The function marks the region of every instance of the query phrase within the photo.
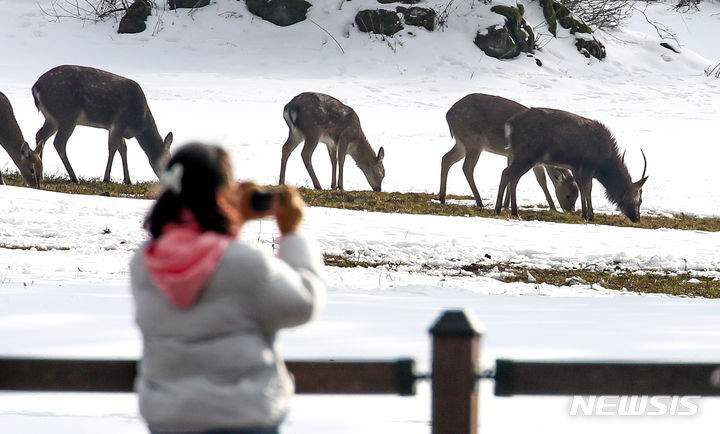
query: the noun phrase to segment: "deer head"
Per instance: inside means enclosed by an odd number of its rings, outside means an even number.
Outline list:
[[[632,222],[636,223],[640,221],[640,207],[642,203],[642,189],[644,184],[647,180],[646,172],[647,164],[646,158],[644,152],[641,150],[644,161],[644,168],[640,179],[632,184],[629,193],[629,197],[617,205],[620,209]],[[624,163],[624,153],[622,159]]]
[[[575,208],[575,204],[579,194],[578,188],[574,178],[570,172],[566,170],[561,170],[556,167],[549,167],[549,173],[554,181],[556,196],[561,207],[565,212],[573,212]]]
[[[27,142],[23,142],[21,146],[21,158],[19,162],[18,167],[23,178],[27,185],[33,188],[39,188],[43,174],[43,164],[39,154],[30,148]]]
[[[381,146],[377,154],[369,164],[358,165],[365,175],[373,191],[380,192],[381,190],[381,185],[385,175],[385,170],[382,162],[384,158],[384,148]]]

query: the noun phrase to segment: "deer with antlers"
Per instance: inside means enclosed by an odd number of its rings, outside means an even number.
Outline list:
[[[610,132],[602,123],[564,111],[545,108],[532,108],[514,116],[507,121],[505,128],[506,140],[510,150],[509,166],[502,172],[495,209],[496,215],[501,212],[503,197],[506,188],[510,198],[512,215],[518,216],[516,197],[516,188],[519,178],[531,168],[539,163],[553,165],[571,169],[579,188],[583,218],[589,221],[594,220],[591,196],[593,178],[597,179],[605,188],[607,198],[613,203],[633,222],[640,221],[640,208],[642,201],[642,189],[647,179],[646,173],[647,161],[643,152],[644,166],[643,173],[639,181],[633,182],[624,161],[624,155],[620,156],[616,141]]]

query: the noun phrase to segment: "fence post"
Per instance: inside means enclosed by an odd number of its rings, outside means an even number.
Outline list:
[[[479,349],[481,333],[470,313],[460,310],[450,310],[443,313],[430,330],[433,342],[432,365],[432,434],[476,434],[478,429],[478,395],[476,378],[479,356]]]

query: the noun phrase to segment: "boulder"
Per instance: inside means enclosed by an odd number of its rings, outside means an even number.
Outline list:
[[[313,5],[305,0],[246,0],[246,6],[251,13],[279,26],[288,26],[302,21],[306,19],[307,10]]]
[[[592,34],[592,29],[586,24],[574,18],[568,8],[554,0],[540,0],[540,4],[543,10],[544,16],[548,25],[548,29],[553,36],[557,37],[557,24],[570,31],[571,34],[576,35],[576,41],[575,45],[579,52],[587,57],[595,57],[602,60],[606,55],[605,47],[602,43],[596,40]]]
[[[475,45],[479,47],[483,52],[489,56],[499,59],[506,59],[513,58],[519,55],[521,51],[518,48],[514,40],[510,35],[509,29],[505,26],[494,25],[486,29],[486,34],[478,32],[474,41]]]
[[[196,8],[203,7],[209,5],[210,0],[168,0],[168,4],[170,11],[178,8]]]
[[[394,11],[382,9],[376,9],[374,10],[362,10],[357,13],[355,19],[355,23],[360,31],[391,36],[404,28],[397,13]]]
[[[129,6],[120,21],[118,29],[118,33],[140,33],[146,29],[146,20],[152,11],[150,2],[147,0],[136,0]]]
[[[437,14],[435,10],[430,8],[414,7],[406,8],[399,5],[396,9],[398,13],[402,13],[405,24],[414,26],[423,27],[429,31],[434,31],[437,20]]]
[[[492,7],[490,11],[503,15],[506,19],[503,26],[494,25],[488,28],[485,33],[478,32],[474,41],[475,45],[488,55],[500,59],[507,59],[516,57],[522,52],[533,52],[535,45],[534,33],[531,27],[527,24],[522,16],[524,9],[521,4],[517,8],[513,7],[497,5]]]
[[[592,56],[600,60],[606,57],[606,51],[604,45],[598,41],[594,38],[588,39],[577,38],[575,45],[579,52],[583,55],[588,58]]]

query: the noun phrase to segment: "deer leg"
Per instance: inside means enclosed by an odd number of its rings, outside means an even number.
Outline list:
[[[127,159],[127,149],[126,142],[124,138],[120,137],[120,140],[117,149],[120,155],[123,168],[124,184],[131,184]]]
[[[592,194],[591,196],[592,188],[592,177],[589,177],[586,188],[587,215],[587,220],[590,221],[594,221],[594,213],[592,203]]]
[[[0,185],[5,185],[5,184],[1,171],[0,174]]]
[[[344,190],[344,164],[347,153],[349,143],[341,138],[337,148],[338,164],[338,189],[342,191]]]
[[[332,143],[333,144],[326,144],[329,155],[331,162],[331,190],[338,188],[336,176],[337,171],[338,157],[338,149],[336,144]]]
[[[514,178],[516,179],[511,180],[508,186],[508,190],[510,198],[511,215],[516,216],[514,217],[519,217],[517,202],[516,195],[516,190],[519,179],[519,177]]]
[[[43,154],[44,146],[46,142],[49,137],[56,133],[58,128],[56,124],[47,119],[46,119],[43,125],[36,134],[36,145],[35,152],[39,152],[41,160]]]
[[[79,182],[73,170],[67,157],[66,150],[67,142],[70,136],[74,130],[74,125],[69,128],[59,128],[55,137],[54,141],[54,145],[59,156],[65,167],[69,177],[72,182]]]
[[[547,184],[544,167],[539,165],[533,167],[533,171],[535,175],[536,179],[542,190],[549,205],[551,211],[556,211],[556,207],[548,189]]]
[[[506,188],[505,193],[504,199],[502,207],[503,209],[507,209],[509,208],[510,198],[509,188]],[[511,160],[511,155],[507,155],[507,164],[509,167]]]
[[[474,170],[478,161],[481,151],[480,149],[466,149],[465,159],[463,163],[463,170],[466,178],[469,184],[475,199],[476,200],[476,204],[479,208],[483,208],[483,204],[479,193],[474,180]]]
[[[108,135],[108,158],[104,175],[103,182],[110,182],[110,178],[112,166],[114,159],[115,154],[118,149],[120,140],[123,139],[117,133],[111,130]]]
[[[504,169],[501,178],[500,184],[498,190],[498,196],[496,202],[495,213],[500,214],[502,208],[503,198],[506,188],[510,198],[511,214],[518,217],[518,213],[516,197],[516,189],[519,179],[528,171],[533,167],[532,163],[526,163],[514,161]]]
[[[582,216],[585,220],[590,221],[594,220],[594,214],[592,208],[591,196],[592,182],[592,176],[588,175],[584,170],[578,170],[574,175],[580,192]]]
[[[314,137],[306,137],[303,149],[302,148],[301,154],[304,164],[311,178],[313,185],[316,190],[320,190],[322,189],[312,166],[312,156],[318,144],[319,140]]]
[[[465,157],[465,146],[457,140],[454,147],[442,157],[441,168],[441,175],[439,197],[440,204],[445,204],[446,194],[446,187],[448,174],[451,167],[460,160]]]
[[[281,163],[280,173],[279,180],[279,185],[285,184],[285,178],[286,166],[289,156],[304,139],[303,135],[295,128],[290,128],[289,132],[288,137],[282,148]]]
[[[506,191],[506,188],[509,182],[510,172],[510,166],[507,166],[503,171],[501,175],[501,179],[499,185],[497,199],[496,198],[495,214],[498,215],[501,213],[503,201],[503,197]]]

